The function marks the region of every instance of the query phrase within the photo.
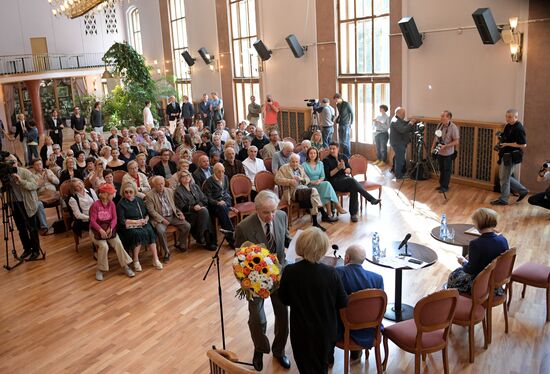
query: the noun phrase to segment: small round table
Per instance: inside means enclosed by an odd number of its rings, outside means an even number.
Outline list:
[[[440,226],[434,227],[431,231],[431,236],[435,239],[444,243],[448,244],[462,247],[462,256],[467,256],[469,251],[469,242],[477,237],[474,235],[467,234],[464,232],[474,227],[474,225],[470,224],[447,224],[448,228],[455,230],[455,235],[453,239],[445,238],[441,238],[439,235],[440,230]]]
[[[372,257],[372,250],[367,256],[366,260],[381,267],[390,268],[395,270],[395,303],[388,304],[384,318],[397,322],[405,320],[412,319],[414,309],[412,306],[402,303],[402,271],[412,269],[405,264],[401,267],[396,267],[381,263]],[[410,257],[424,262],[423,268],[433,265],[437,261],[438,257],[435,251],[424,245],[409,242],[407,246],[407,251]],[[401,254],[405,253],[405,248],[398,250],[400,242],[396,241],[391,243],[390,248],[386,248],[386,257],[396,257]]]

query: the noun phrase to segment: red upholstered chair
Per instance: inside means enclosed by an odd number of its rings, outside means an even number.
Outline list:
[[[452,323],[462,326],[467,326],[469,330],[469,362],[474,363],[475,337],[475,325],[481,323],[484,331],[484,349],[487,349],[488,341],[486,314],[486,309],[489,298],[489,294],[494,292],[491,288],[493,271],[496,265],[496,259],[477,275],[473,282],[471,290],[471,296],[460,295],[458,301],[455,316]]]
[[[363,180],[359,182],[363,187],[367,191],[378,190],[378,199],[382,198],[381,197],[382,191],[382,185],[367,180],[367,173],[368,161],[363,155],[355,154],[350,157],[349,162],[352,172],[352,176],[363,175]],[[361,201],[360,208],[362,213],[364,203],[363,202],[364,199],[361,195]],[[379,209],[381,209],[381,204],[379,204]],[[365,203],[365,208],[367,206]]]
[[[151,168],[152,170],[161,160],[161,156],[153,156],[149,161],[149,165]]]
[[[208,155],[203,151],[198,150],[194,152],[192,156],[192,163],[196,165],[198,168],[198,162],[200,157],[204,155]]]
[[[325,157],[326,158],[330,153],[331,152],[327,149],[324,149],[319,152],[319,160],[323,161]]]
[[[263,160],[264,164],[264,165],[267,171],[272,172],[272,158],[266,158]]]
[[[256,191],[259,192],[267,189],[275,192],[275,177],[271,172],[267,171],[262,171],[255,174],[254,186],[256,187]],[[281,200],[279,204],[278,209],[287,211],[288,218],[289,222],[289,228],[290,226],[290,209],[286,201]]]
[[[252,214],[255,210],[255,204],[251,200],[252,183],[246,175],[242,174],[235,174],[230,181],[230,185],[231,193],[233,197],[233,207],[238,210],[238,219],[239,223],[245,216]],[[237,202],[239,198],[244,198],[247,200],[244,202]]]
[[[512,299],[512,286],[513,282],[523,283],[522,298],[524,298],[527,285],[538,288],[542,288],[546,289],[546,321],[550,323],[550,266],[528,262],[515,269],[512,273],[510,285],[508,288],[509,294],[508,307]]]
[[[415,354],[415,374],[420,373],[420,357],[424,360],[427,353],[442,351],[444,372],[445,374],[449,374],[447,347],[447,340],[451,325],[457,306],[457,301],[459,294],[456,289],[438,291],[421,299],[415,306],[414,311],[414,319],[400,322],[384,328],[383,334],[384,338],[384,346],[385,356],[383,366],[385,371],[388,358],[388,339],[395,343],[398,347],[408,352]]]
[[[372,328],[376,328],[374,343],[375,353],[375,357],[377,368],[377,373],[382,373],[382,368],[380,352],[381,334],[381,326],[387,304],[387,298],[386,294],[383,290],[375,289],[366,289],[354,293],[349,296],[347,307],[340,310],[340,316],[344,326],[344,339],[336,343],[337,347],[344,350],[344,373],[347,374],[349,370],[349,359],[350,351],[358,351],[365,350],[367,358],[370,347],[364,347],[356,343],[350,336],[350,331],[359,329]]]
[[[113,172],[113,181],[116,185],[120,185],[122,184],[122,180],[125,174],[126,176],[127,172],[122,170],[117,170]]]

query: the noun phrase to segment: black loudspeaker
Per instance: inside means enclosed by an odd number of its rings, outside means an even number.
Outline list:
[[[197,59],[192,58],[192,57],[187,50],[181,53],[181,54],[184,59],[189,67],[193,66],[195,64],[195,60]]]
[[[253,46],[262,60],[265,61],[270,59],[272,52],[273,51],[269,50],[261,40],[257,40],[257,41],[253,43]]]
[[[491,11],[489,8],[478,8],[472,15],[476,25],[478,31],[484,44],[494,44],[498,42],[501,38],[500,32],[498,27],[496,24]]]
[[[304,54],[304,49],[299,42],[297,38],[294,34],[291,34],[285,38],[287,42],[295,57],[296,58],[301,58]]]
[[[198,52],[201,57],[206,64],[210,64],[212,61],[212,59],[205,47],[203,47],[199,49]]]
[[[422,34],[420,34],[418,30],[413,17],[403,17],[398,23],[402,33],[404,39],[409,49],[415,49],[420,47],[423,43],[422,38]]]

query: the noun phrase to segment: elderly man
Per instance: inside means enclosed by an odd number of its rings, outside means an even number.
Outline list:
[[[277,129],[273,128],[268,132],[269,138],[269,143],[264,146],[260,153],[261,153],[262,159],[272,158],[275,153],[282,150],[282,143],[279,136]]]
[[[288,230],[288,224],[287,215],[282,211],[277,209],[279,203],[279,199],[276,194],[268,190],[259,192],[255,199],[256,212],[242,220],[237,226],[236,231],[235,243],[237,247],[241,246],[244,242],[249,241],[253,243],[265,243],[270,251],[277,255],[280,264],[284,267],[286,263],[285,248],[287,248],[291,240]],[[266,334],[267,323],[264,308],[264,298],[255,297],[248,301],[249,317],[248,324],[254,347],[253,365],[256,370],[261,371],[263,367],[263,354],[268,354],[270,350],[269,340]],[[291,362],[285,354],[285,346],[289,335],[288,318],[288,308],[281,303],[277,292],[273,292],[270,297],[275,317],[274,338],[272,347],[273,355],[284,368],[290,368]]]
[[[35,176],[38,187],[37,194],[48,190],[52,191],[56,191],[59,184],[59,180],[57,176],[49,169],[44,169],[43,162],[39,159],[34,159],[32,165],[32,169],[30,169],[31,173]]]
[[[308,187],[310,180],[304,169],[300,164],[299,156],[291,152],[289,159],[289,163],[281,166],[277,172],[275,178],[275,183],[283,187],[283,197],[290,205],[291,200],[299,202],[301,207],[305,206],[309,207],[312,220],[312,225],[326,232],[326,229],[319,224],[317,219],[317,215],[320,210],[324,210],[323,205],[318,192],[315,188]],[[326,215],[324,211],[321,214]]]
[[[405,155],[407,146],[410,140],[410,133],[414,131],[415,120],[405,121],[406,113],[405,109],[401,107],[397,107],[395,110],[395,114],[390,123],[390,144],[395,154],[394,158],[393,169],[396,179],[403,179],[406,169],[405,161],[406,157]]]
[[[159,240],[164,251],[164,261],[169,261],[170,257],[170,252],[166,232],[169,225],[175,226],[179,232],[175,246],[181,253],[186,251],[187,240],[191,225],[185,219],[184,215],[176,206],[174,202],[174,190],[165,187],[165,182],[164,177],[156,176],[151,179],[152,186],[152,190],[147,193],[145,201],[148,213],[151,219],[151,223],[154,227],[158,235]]]
[[[454,154],[456,145],[458,147],[460,135],[458,127],[451,121],[452,117],[452,113],[446,109],[441,115],[441,122],[437,125],[437,130],[441,131],[441,136],[435,136],[432,145],[432,154],[437,144],[440,144],[437,156],[440,171],[438,192],[443,193],[448,191],[452,172],[452,163],[455,157]]]
[[[192,174],[196,184],[201,188],[206,180],[212,176],[212,169],[210,165],[210,161],[208,156],[204,155],[199,157],[198,166],[197,170]]]
[[[306,139],[301,142],[301,149],[299,153],[298,154],[300,157],[300,164],[304,163],[307,159],[307,153],[308,151],[311,147],[311,141]]]
[[[321,102],[321,110],[319,114],[319,123],[321,128],[323,143],[323,145],[326,149],[332,141],[334,129],[335,110],[330,104],[330,100],[327,98],[323,98]]]
[[[225,160],[223,164],[225,168],[225,173],[228,177],[229,181],[236,174],[245,174],[244,168],[241,161],[236,159],[236,153],[234,147],[227,147],[224,151]]]
[[[257,158],[258,150],[256,146],[250,146],[248,149],[248,156],[243,162],[243,167],[245,171],[246,176],[250,179],[253,185],[253,189],[255,190],[254,180],[257,173],[261,171],[266,171],[266,169],[263,160]]]
[[[294,147],[291,142],[283,142],[280,151],[274,153],[272,159],[272,171],[275,175],[278,169],[284,165],[289,163],[290,157],[293,153]]]
[[[251,143],[253,146],[257,147],[258,151],[261,152],[264,146],[268,144],[270,142],[269,141],[265,135],[263,129],[259,127],[255,129],[255,135]],[[261,154],[260,157],[261,159]]]
[[[181,109],[180,105],[176,100],[175,96],[170,96],[169,101],[166,107],[166,112],[169,121],[174,121],[180,118],[181,114]]]

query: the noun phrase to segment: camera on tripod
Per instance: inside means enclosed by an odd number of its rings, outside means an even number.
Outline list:
[[[2,184],[2,189],[5,189],[5,186],[9,183],[10,179],[9,178],[11,174],[17,173],[17,168],[15,165],[14,167],[15,161],[11,160],[6,160],[11,154],[5,151],[0,151],[0,181]]]
[[[319,99],[304,99],[305,102],[307,107],[311,107],[314,112],[316,113],[320,113],[322,110]]]
[[[494,149],[497,153],[498,152],[500,151],[502,147],[502,143],[504,142],[504,133],[501,131],[497,131],[495,135],[497,136],[498,141],[496,145],[495,144]]]

